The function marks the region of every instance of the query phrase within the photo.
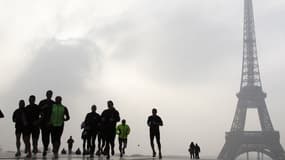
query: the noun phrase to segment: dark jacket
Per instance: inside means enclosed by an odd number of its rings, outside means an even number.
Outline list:
[[[26,115],[25,108],[20,108],[22,109],[16,109],[14,112],[12,117],[13,117],[12,119],[15,124],[15,128],[24,128],[28,126],[27,116]]]
[[[35,127],[33,126],[37,126],[39,125],[40,113],[40,107],[39,109],[38,105],[34,104],[29,104],[31,105],[26,106],[25,110],[26,109],[27,120],[29,125]]]
[[[152,115],[148,117],[147,123],[150,128],[150,131],[153,132],[159,132],[159,126],[162,126],[163,124],[162,119],[157,115]]]
[[[108,129],[116,129],[116,123],[120,121],[120,117],[119,112],[115,109],[107,109],[103,111],[101,115],[101,117],[103,128]]]
[[[40,101],[39,105],[38,105],[40,109],[40,117],[41,125],[43,126],[47,126],[49,124],[51,115],[52,105],[56,103],[53,100],[45,99],[41,101]]]
[[[91,131],[99,131],[99,127],[101,122],[101,118],[99,114],[95,112],[91,112],[87,114],[84,122],[85,124],[85,129]]]

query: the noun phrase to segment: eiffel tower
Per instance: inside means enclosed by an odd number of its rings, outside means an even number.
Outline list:
[[[218,160],[233,160],[242,154],[246,154],[247,159],[249,159],[249,152],[257,152],[257,160],[263,159],[264,154],[268,156],[274,160],[285,160],[285,154],[283,149],[280,143],[280,137],[279,132],[274,130],[267,108],[265,101],[266,95],[263,91],[261,81],[257,53],[253,7],[252,0],[244,0],[244,21],[243,44],[243,54],[242,71],[240,88],[240,92],[237,94],[238,100],[237,106],[233,122],[231,128],[230,132],[226,132],[226,141],[218,157]],[[245,125],[247,109],[257,109],[261,127],[261,131],[244,131]]]

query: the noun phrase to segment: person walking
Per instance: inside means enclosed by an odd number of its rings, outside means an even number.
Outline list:
[[[97,108],[96,105],[92,105],[91,108],[91,112],[86,115],[85,122],[86,128],[88,133],[88,137],[87,142],[90,147],[90,156],[91,158],[94,157],[95,148],[95,144],[96,136],[98,135],[99,127],[99,126],[101,122],[101,118],[99,114],[97,113],[96,112]]]
[[[199,154],[201,150],[200,149],[199,145],[196,143],[195,148],[195,157],[196,159],[200,159],[200,158]]]
[[[155,149],[154,146],[154,138],[155,136],[156,140],[158,147],[159,152],[159,156],[160,160],[162,158],[161,149],[160,136],[160,132],[159,127],[162,126],[163,126],[163,122],[161,118],[157,115],[157,110],[158,109],[154,108],[152,110],[152,115],[148,117],[147,124],[149,126],[150,130],[149,129],[150,133],[150,142],[153,153],[153,157],[157,156],[156,155]]]
[[[31,151],[27,149],[29,148],[30,148],[29,143],[28,145],[27,132],[28,132],[27,129],[28,124],[27,117],[25,110],[25,102],[24,100],[20,100],[19,103],[19,108],[15,110],[13,114],[12,119],[15,124],[15,128],[16,144],[17,151],[15,155],[17,157],[21,156],[21,150],[20,152],[21,142],[21,135],[25,144],[25,147],[27,150],[27,156],[28,158],[31,157]]]
[[[51,136],[53,148],[54,157],[57,158],[58,158],[58,153],[61,142],[61,138],[64,128],[64,121],[68,121],[70,118],[68,110],[63,104],[62,106],[62,98],[59,96],[57,96],[55,100],[55,104],[52,105],[51,114],[50,125],[51,123]]]
[[[191,142],[189,146],[189,149],[188,150],[190,154],[190,159],[194,159],[195,158],[194,154],[195,150],[195,147],[194,142]]]
[[[32,142],[33,148],[32,152],[35,154],[39,153],[38,152],[38,141],[40,133],[39,125],[40,115],[40,110],[38,106],[38,105],[35,104],[36,97],[33,95],[32,94],[29,98],[29,105],[26,106],[26,110],[27,118],[29,124],[28,128],[29,132],[29,142],[31,137],[32,138]]]
[[[129,127],[126,123],[126,121],[127,120],[123,119],[121,124],[117,126],[117,133],[119,137],[118,139],[119,141],[119,145],[120,157],[121,157],[125,154],[125,150],[127,147],[127,138],[130,132],[130,128]]]
[[[102,125],[103,132],[104,138],[106,142],[105,146],[104,153],[107,157],[107,159],[110,159],[110,146],[111,148],[111,154],[114,155],[114,142],[116,134],[116,123],[120,121],[120,117],[119,113],[114,107],[114,105],[112,101],[110,99],[107,103],[108,109],[104,110],[101,115]]]
[[[72,154],[72,150],[74,141],[71,135],[67,141],[68,145],[68,154]]]
[[[51,132],[51,128],[50,121],[52,105],[55,103],[52,99],[53,92],[50,90],[49,89],[46,93],[46,99],[40,101],[39,105],[38,105],[40,109],[40,125],[42,138],[43,150],[43,156],[44,158],[47,154],[48,149],[50,141]]]

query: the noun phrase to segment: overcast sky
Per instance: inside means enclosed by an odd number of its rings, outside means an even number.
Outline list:
[[[127,153],[132,154],[140,153],[145,154],[151,154],[148,131],[146,120],[151,113],[151,108],[156,107],[164,122],[161,132],[163,154],[169,155],[186,155],[190,141],[198,142],[202,150],[202,155],[217,155],[224,144],[225,131],[229,131],[233,118],[237,102],[235,94],[239,91],[242,54],[243,0],[180,0],[176,1],[166,0],[126,0],[122,1],[112,0],[51,0],[47,1],[39,0],[0,0],[0,71],[1,75],[0,86],[0,106],[7,118],[0,120],[1,131],[0,146],[6,150],[15,150],[14,125],[11,119],[12,113],[18,106],[19,99],[27,100],[29,95],[33,94],[37,96],[37,102],[44,97],[46,90],[52,89],[55,95],[62,95],[64,104],[70,109],[71,120],[66,123],[63,138],[63,146],[66,147],[66,138],[70,135],[75,137],[75,147],[81,146],[80,133],[80,125],[92,104],[97,104],[99,114],[106,108],[106,101],[112,99],[122,118],[126,119],[131,128]],[[258,52],[262,81],[264,90],[267,94],[267,105],[275,129],[280,131],[282,144],[285,145],[285,128],[284,123],[285,103],[284,99],[285,83],[285,54],[285,23],[284,19],[285,11],[285,0],[270,1],[266,0],[254,0],[254,6]],[[246,127],[249,130],[260,129],[256,110],[249,110]]]

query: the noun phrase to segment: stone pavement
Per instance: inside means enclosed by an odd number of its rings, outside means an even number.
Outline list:
[[[0,159],[12,159],[27,160],[31,159],[32,160],[43,160],[41,159],[50,160],[54,160],[52,154],[47,154],[49,155],[45,158],[42,157],[41,154],[36,155],[38,156],[34,156],[31,158],[25,158],[24,156],[25,154],[22,155],[22,157],[18,158],[15,157],[13,152],[8,152],[6,153],[0,153]],[[59,158],[56,160],[106,160],[106,158],[105,156],[101,156],[99,157],[95,156],[94,158],[89,158],[89,156],[75,155],[59,155]],[[126,156],[122,158],[121,158],[117,155],[110,157],[110,160],[160,160],[157,158],[152,158],[151,156],[143,155],[145,156],[139,155]],[[166,156],[161,159],[163,160],[187,160],[191,159],[189,157],[179,156]]]

